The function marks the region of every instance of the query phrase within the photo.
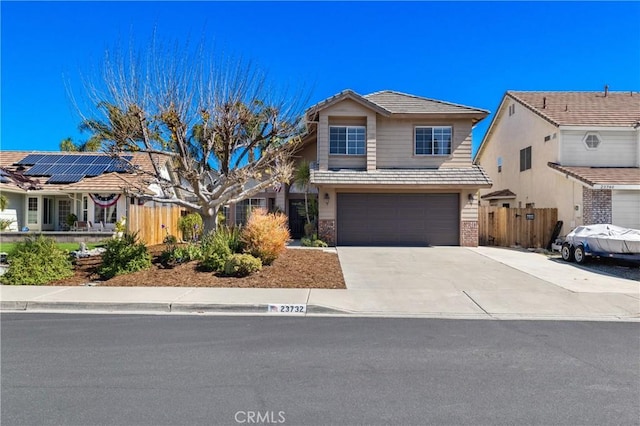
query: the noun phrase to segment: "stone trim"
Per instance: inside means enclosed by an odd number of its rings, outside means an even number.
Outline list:
[[[612,223],[612,191],[610,190],[583,188],[583,221],[584,225],[599,224],[607,224]]]
[[[478,221],[462,221],[460,228],[460,234],[461,246],[468,247],[478,247]]]
[[[331,219],[330,220],[324,219],[319,220],[318,229],[319,238],[325,242],[330,246],[336,246],[336,231],[335,220]]]

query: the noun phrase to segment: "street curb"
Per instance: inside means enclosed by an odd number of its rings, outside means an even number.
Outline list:
[[[112,311],[139,312],[184,313],[225,313],[268,314],[269,304],[234,304],[212,303],[208,304],[202,303],[179,303],[161,302],[157,303],[119,302],[75,302],[61,301],[57,302],[35,301],[0,301],[0,312],[21,311],[89,311],[112,312]],[[303,316],[308,314],[317,315],[315,314],[326,315],[334,314],[351,316],[358,313],[315,305],[307,305],[307,313],[293,316]]]
[[[171,303],[138,303],[116,302],[43,302],[33,301],[31,302],[23,302],[27,305],[24,310],[63,310],[67,311],[71,310],[86,311],[136,311],[159,312],[171,313]]]

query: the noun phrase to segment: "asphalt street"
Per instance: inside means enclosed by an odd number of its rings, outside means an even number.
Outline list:
[[[457,424],[564,424],[577,425],[638,424],[640,417],[640,343],[637,323],[355,318],[312,318],[42,314],[1,314],[1,425],[114,425],[275,424],[298,425],[329,424]]]

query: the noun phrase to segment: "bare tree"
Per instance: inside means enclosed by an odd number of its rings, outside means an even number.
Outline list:
[[[212,53],[203,41],[194,51],[188,45],[166,48],[153,41],[141,52],[133,48],[108,50],[99,74],[94,73],[84,81],[89,100],[94,107],[91,113],[84,113],[81,128],[92,133],[92,140],[100,141],[104,150],[121,157],[128,152],[147,152],[154,166],[149,181],[159,185],[163,193],[154,200],[177,204],[204,215],[207,228],[215,228],[218,210],[226,204],[239,202],[280,182],[289,182],[293,173],[292,155],[299,145],[303,129],[302,112],[305,101],[299,93],[291,96],[286,91],[267,84],[266,75],[250,63],[226,59]],[[168,158],[169,175],[162,170]]]

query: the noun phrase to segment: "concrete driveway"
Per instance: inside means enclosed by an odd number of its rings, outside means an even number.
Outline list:
[[[640,318],[640,283],[586,271],[578,271],[570,265],[553,261],[540,254],[490,247],[469,248],[457,247],[338,247],[338,254],[350,297],[368,298],[371,302],[370,309],[386,310],[395,305],[398,310],[421,312],[426,308],[432,313],[455,313],[469,315],[480,313],[498,318],[522,317],[583,318],[597,317],[628,318]]]

